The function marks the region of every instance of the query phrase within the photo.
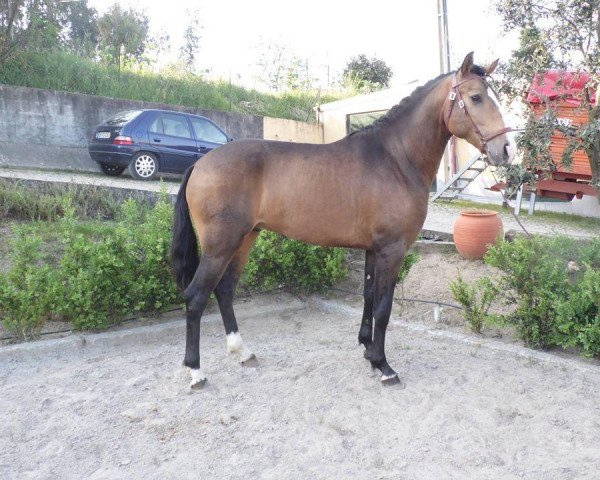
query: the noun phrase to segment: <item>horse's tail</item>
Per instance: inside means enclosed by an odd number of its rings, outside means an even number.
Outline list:
[[[193,170],[193,165],[185,173],[176,200],[174,212],[173,237],[172,242],[172,266],[176,282],[179,288],[183,291],[188,287],[199,265],[199,253],[198,244],[186,199],[186,192],[187,184]]]

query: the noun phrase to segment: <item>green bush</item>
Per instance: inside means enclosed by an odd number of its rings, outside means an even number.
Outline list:
[[[419,261],[421,257],[420,253],[417,251],[411,251],[405,255],[404,261],[402,266],[398,274],[397,279],[397,283],[403,283],[411,269],[413,265]]]
[[[177,289],[171,273],[170,254],[173,208],[165,195],[151,208],[130,198],[121,205],[114,223],[80,221],[71,196],[61,199],[61,218],[52,224],[37,222],[28,227],[15,227],[11,248],[11,269],[0,276],[0,314],[7,329],[20,338],[34,337],[45,321],[52,318],[68,321],[77,329],[106,328],[139,311],[155,311],[182,300]],[[317,247],[286,239],[271,232],[264,232],[259,238],[246,269],[244,280],[246,286],[265,289],[281,286],[308,291],[330,285],[346,275],[343,250]],[[59,244],[51,248],[43,242],[43,237]]]
[[[58,281],[55,270],[47,264],[41,249],[42,239],[29,228],[16,226],[13,230],[14,236],[10,241],[13,252],[14,265],[6,275],[0,275],[0,312],[5,328],[12,334],[20,338],[26,339],[36,336],[46,320],[51,317],[56,310],[58,300],[53,294]]]
[[[320,247],[303,243],[283,237],[273,232],[263,231],[258,238],[252,251],[242,279],[242,284],[249,287],[266,289],[270,289],[282,286],[295,290],[313,291],[323,287],[330,286],[347,275],[347,270],[344,265],[345,253],[344,249]]]
[[[513,326],[526,345],[536,348],[545,348],[557,346],[564,348],[574,347],[581,348],[584,355],[591,356],[600,355],[600,238],[587,243],[560,236],[551,238],[535,237],[530,239],[518,238],[513,242],[502,242],[488,250],[485,261],[503,272],[501,278],[485,279],[483,283],[474,286],[462,285],[460,279],[455,282],[455,298],[465,305],[474,303],[473,298],[476,294],[485,295],[486,291],[494,291],[508,304],[515,307],[508,315],[496,315],[491,318]],[[472,313],[468,308],[465,312],[467,318]]]
[[[180,299],[170,271],[170,245],[173,208],[164,197],[150,210],[138,202],[129,200],[122,205],[118,220],[112,228],[100,228],[84,233],[75,215],[75,209],[68,200],[63,206],[63,215],[56,228],[61,245],[58,251],[44,255],[40,236],[35,234],[36,229],[41,230],[45,226],[38,223],[27,229],[16,227],[12,251],[12,268],[5,274],[0,276],[0,311],[6,328],[18,337],[25,338],[32,336],[45,320],[52,317],[70,321],[76,329],[104,328],[121,321],[127,316],[139,311],[155,311]]]
[[[461,275],[449,285],[455,299],[463,306],[465,318],[473,332],[481,333],[484,324],[491,323],[489,319],[488,312],[498,293],[497,287],[489,278],[483,278],[472,284],[465,282]]]
[[[79,329],[107,327],[138,311],[154,311],[176,301],[179,297],[170,272],[170,248],[172,217],[172,208],[167,199],[158,202],[149,213],[137,202],[129,200],[124,203],[114,229],[97,241],[90,242],[88,236],[75,232],[72,227],[73,219],[66,216],[63,220],[65,227],[64,241],[66,246],[60,264],[65,291],[61,311],[62,316]]]

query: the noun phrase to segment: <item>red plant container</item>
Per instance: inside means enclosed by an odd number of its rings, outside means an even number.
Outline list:
[[[483,258],[490,244],[495,245],[499,240],[503,238],[503,223],[496,211],[482,209],[468,209],[460,212],[460,215],[454,226],[454,241],[457,249],[461,256],[467,259],[474,260]]]

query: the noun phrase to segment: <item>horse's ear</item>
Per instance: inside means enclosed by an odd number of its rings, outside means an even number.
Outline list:
[[[485,70],[486,76],[490,76],[495,70],[497,67],[499,63],[499,59],[496,59],[496,60],[486,67],[485,66]]]
[[[466,56],[460,68],[460,71],[463,76],[465,76],[469,74],[473,65],[473,62],[474,52],[469,52]]]

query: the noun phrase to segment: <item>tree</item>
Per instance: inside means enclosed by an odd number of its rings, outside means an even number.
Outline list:
[[[520,29],[520,46],[513,54],[508,66],[504,69],[503,90],[513,98],[526,96],[535,76],[541,76],[550,69],[588,73],[590,79],[583,88],[580,105],[589,115],[589,121],[581,125],[564,125],[556,121],[556,103],[536,92],[546,105],[546,114],[539,118],[529,114],[525,131],[518,140],[525,164],[537,169],[548,171],[555,168],[555,163],[549,152],[550,137],[557,128],[570,140],[561,161],[567,167],[571,164],[573,153],[581,149],[588,155],[592,174],[592,184],[598,192],[598,199],[600,203],[600,108],[595,100],[600,70],[600,0],[505,0],[497,4],[497,10],[501,16],[506,30]]]
[[[0,0],[0,65],[4,62],[7,58],[18,50],[24,49],[51,50],[61,46],[61,32],[63,28],[63,19],[58,6],[54,0]]]
[[[65,2],[58,4],[63,16],[63,31],[65,31],[65,36],[64,43],[70,50],[80,55],[89,57],[93,55],[98,44],[99,30],[97,13],[96,9],[88,6],[88,0],[84,0],[73,2]]]
[[[259,46],[260,52],[257,64],[261,70],[259,79],[271,90],[277,91],[288,90],[307,90],[313,87],[314,80],[310,75],[307,61],[303,60],[293,52],[292,48],[288,44],[278,41],[270,41],[268,44],[262,43]]]
[[[143,54],[148,35],[148,20],[147,16],[138,13],[132,9],[124,10],[118,4],[114,4],[108,12],[99,19],[99,35],[100,45],[108,57],[118,68],[120,73],[122,60],[133,59],[140,60]]]
[[[188,10],[187,15],[189,19],[189,23],[184,32],[184,43],[180,50],[180,58],[183,62],[188,72],[193,72],[195,65],[199,48],[201,36],[200,33],[201,29],[198,10],[192,11]]]
[[[22,17],[22,9],[24,0],[0,0],[0,65],[2,65],[3,61],[13,52],[17,45],[17,42],[15,38],[19,30],[19,23]]]
[[[389,87],[389,82],[393,74],[391,68],[385,64],[385,62],[375,57],[369,59],[364,53],[350,59],[345,68],[343,74],[343,78],[346,84],[357,91],[374,91]]]

